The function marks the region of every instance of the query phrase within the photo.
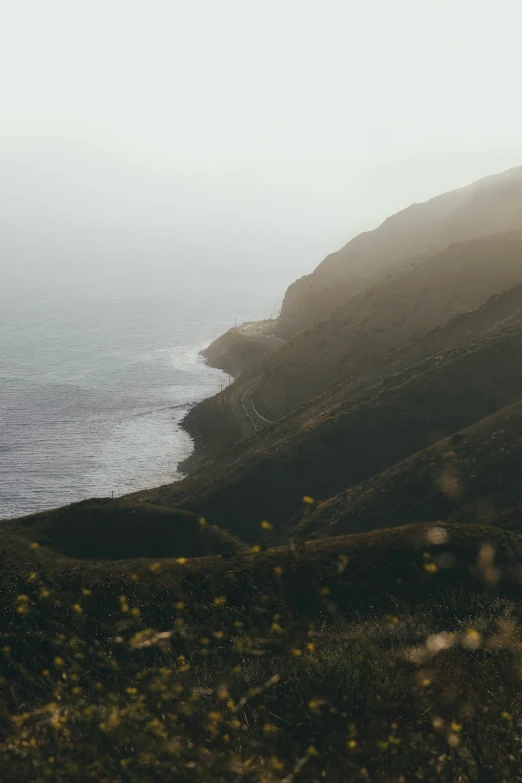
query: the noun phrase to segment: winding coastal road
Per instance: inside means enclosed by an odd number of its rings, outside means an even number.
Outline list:
[[[241,437],[245,439],[271,422],[259,414],[256,409],[252,397],[254,391],[261,379],[261,375],[257,375],[243,380],[239,379],[229,387],[223,391],[223,403],[230,411],[241,432]]]
[[[231,386],[222,391],[223,404],[229,409],[240,430],[243,439],[252,435],[272,422],[259,413],[255,405],[253,397],[255,391],[261,380],[262,374],[250,375],[244,379],[240,376]],[[260,343],[266,346],[271,350],[277,350],[284,344],[284,340],[278,338],[273,335],[264,333],[258,323],[247,323],[235,329],[236,331],[252,342]]]

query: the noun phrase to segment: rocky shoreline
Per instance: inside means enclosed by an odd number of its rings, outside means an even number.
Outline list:
[[[193,439],[194,448],[191,454],[178,464],[178,470],[186,474],[191,474],[199,471],[222,452],[233,446],[241,436],[230,413],[224,404],[222,395],[219,393],[193,405],[179,424]],[[212,342],[201,354],[208,365],[222,370],[228,374],[232,383],[245,373],[254,370],[269,352],[267,345],[258,337],[262,334],[272,334],[276,327],[277,320],[255,322],[248,322],[232,328]]]

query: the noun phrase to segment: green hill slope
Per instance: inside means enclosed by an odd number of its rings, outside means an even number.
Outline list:
[[[73,558],[104,560],[116,560],[124,558],[195,557],[230,552],[241,546],[240,542],[229,533],[214,526],[200,523],[198,517],[190,513],[144,502],[121,499],[93,499],[57,509],[2,523],[0,534],[0,545],[7,535],[16,535],[18,541],[35,542],[45,547],[46,551]]]
[[[411,523],[458,518],[486,518],[491,523],[500,525],[504,510],[522,504],[522,478],[520,471],[522,456],[522,400],[415,454],[376,476],[319,505],[298,530],[301,536],[334,536]],[[509,512],[510,528],[522,533],[522,521],[519,516],[520,526],[514,524],[513,514]]]
[[[322,500],[379,473],[429,445],[494,413],[522,398],[522,324],[511,324],[476,340],[470,340],[388,378],[380,384],[350,396],[330,407],[322,399],[314,417],[307,407],[265,430],[229,454],[227,465],[145,493],[153,502],[183,508],[203,515],[247,541],[258,541],[261,535],[260,522],[267,519],[281,536],[288,530],[291,520],[302,516],[304,495]],[[237,461],[236,457],[246,446],[252,450]]]
[[[289,287],[286,293],[279,322],[280,336],[286,339],[323,318],[328,317],[338,306],[344,306],[352,296],[373,286],[383,271],[438,251],[450,244],[497,233],[522,230],[522,166],[485,178],[461,189],[440,195],[422,204],[415,204],[390,217],[376,229],[357,236],[339,251],[328,256],[313,273],[302,278]]]
[[[522,282],[522,234],[499,234],[456,244],[390,272],[369,290],[345,301],[320,322],[295,336],[265,363],[261,383],[255,394],[260,411],[270,419],[276,419],[287,413],[337,381],[342,376],[351,378],[353,383],[367,383],[366,374],[376,365],[386,361],[390,354],[431,331],[450,322],[458,315],[482,306],[488,299]]]

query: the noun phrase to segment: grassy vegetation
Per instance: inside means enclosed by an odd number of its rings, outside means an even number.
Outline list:
[[[522,538],[520,534],[522,414],[522,235],[481,236],[484,230],[520,228],[511,177],[502,177],[471,188],[463,208],[460,194],[451,194],[391,218],[378,230],[360,236],[288,291],[279,328],[289,342],[270,359],[264,347],[231,330],[207,349],[208,360],[233,372],[264,361],[258,404],[271,419],[292,412],[239,444],[218,395],[191,410],[185,423],[203,450],[184,464],[195,473],[184,481],[118,499],[97,499],[3,523],[0,532],[0,782],[71,783],[277,783],[364,782],[522,783]],[[377,270],[357,283],[358,266]]]
[[[13,535],[34,541],[55,553],[67,558],[96,559],[112,559],[146,557],[192,557],[218,554],[232,551],[243,546],[238,539],[226,531],[202,522],[196,514],[169,508],[138,499],[113,499],[94,499],[4,522],[0,534],[0,539]]]
[[[330,781],[520,781],[520,692],[522,610],[519,569],[522,547],[518,536],[486,527],[431,525],[320,542],[223,558],[156,562],[134,561],[119,569],[112,566],[35,567],[32,571],[5,557],[0,564],[1,623],[0,660],[0,757],[3,781],[122,781],[187,781],[274,783]]]
[[[522,326],[518,323],[475,341],[469,340],[390,377],[378,385],[350,395],[334,404],[331,393],[269,427],[219,459],[218,464],[181,482],[150,490],[144,494],[154,502],[200,514],[250,543],[257,543],[260,521],[265,517],[284,534],[301,515],[303,494],[325,500],[378,474],[432,444],[478,422],[520,399],[522,394]],[[515,468],[519,461],[509,462],[509,453],[501,458],[506,469]],[[422,520],[410,506],[405,521]],[[480,448],[480,460],[487,458],[488,436]],[[454,510],[456,504],[448,501],[442,513]],[[430,496],[437,477],[427,476],[432,481]],[[518,429],[515,425],[512,438],[517,437]],[[411,482],[417,477],[413,471]]]
[[[386,364],[388,356],[412,341],[449,322],[460,314],[482,305],[491,297],[522,282],[522,237],[521,233],[492,234],[484,238],[479,231],[475,238],[462,242],[441,242],[443,232],[438,236],[432,253],[422,246],[412,253],[406,253],[387,269],[383,268],[374,275],[366,274],[375,257],[366,259],[365,273],[357,280],[333,283],[328,274],[318,274],[320,268],[305,280],[300,299],[295,302],[295,325],[286,335],[292,339],[269,360],[257,396],[268,419],[280,418],[339,380],[340,376],[355,378],[374,373],[375,365]],[[391,262],[393,239],[382,247],[386,261]],[[339,273],[349,276],[353,269],[351,263]],[[285,330],[285,303],[279,324]],[[321,286],[327,285],[326,299],[321,300]],[[408,241],[411,237],[398,235],[396,239]],[[287,293],[299,286],[297,282]]]
[[[296,534],[306,537],[313,533],[317,535],[339,535],[414,522],[418,520],[461,519],[475,520],[487,516],[488,523],[520,530],[520,515],[509,514],[511,520],[508,524],[505,510],[519,505],[522,498],[522,480],[519,469],[522,443],[522,402],[517,402],[476,423],[470,427],[423,450],[374,477],[343,492],[318,506],[313,513],[296,528]],[[519,525],[512,523],[515,517]]]

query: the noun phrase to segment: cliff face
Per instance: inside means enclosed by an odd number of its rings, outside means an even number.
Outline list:
[[[201,514],[217,525],[252,543],[262,538],[261,520],[268,519],[281,539],[288,535],[292,520],[297,520],[303,513],[303,495],[325,500],[386,470],[419,451],[521,400],[522,396],[522,324],[518,305],[513,311],[514,321],[482,334],[477,338],[453,345],[450,332],[438,345],[450,344],[444,351],[395,374],[392,366],[381,383],[354,394],[341,388],[330,392],[263,431],[228,454],[218,467],[178,483],[151,490],[146,495],[155,503]],[[517,477],[512,494],[517,503],[522,501],[522,485],[519,479],[520,428],[513,417],[512,441],[501,453],[502,460],[498,462],[495,435],[515,413],[507,411],[500,424],[484,428],[484,455],[482,459],[486,474],[489,455],[494,469],[497,492],[508,469]],[[340,518],[346,494],[334,505],[329,520]],[[471,500],[480,497],[480,482],[467,488]],[[435,464],[432,474],[432,493],[442,475]],[[379,507],[385,520],[390,514],[384,495]],[[425,480],[420,491],[411,494],[412,503],[427,489]],[[446,503],[451,512],[466,499],[465,494],[460,501]],[[412,483],[420,481],[420,472],[415,461]],[[480,478],[481,472],[470,470],[470,481]],[[317,530],[324,536],[324,518]]]
[[[451,245],[427,257],[392,270],[370,289],[350,299],[330,317],[306,329],[289,340],[286,345],[265,363],[261,383],[256,393],[259,406],[269,419],[278,419],[342,378],[350,378],[356,386],[367,383],[370,369],[405,344],[448,322],[457,315],[481,306],[492,296],[522,282],[522,233],[489,236]]]
[[[344,307],[353,296],[373,286],[390,269],[439,250],[450,244],[497,233],[522,230],[522,166],[484,179],[465,187],[439,196],[423,204],[415,204],[389,218],[375,230],[358,235],[339,251],[330,255],[310,274],[294,282],[286,292],[278,325],[278,336],[286,339],[323,318],[328,318],[338,307]]]

